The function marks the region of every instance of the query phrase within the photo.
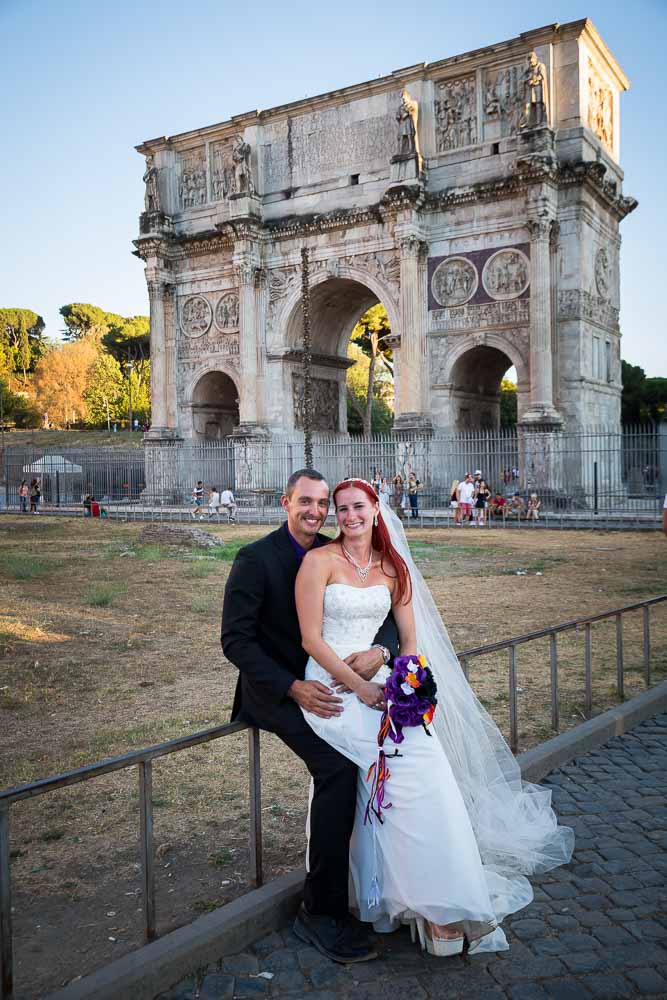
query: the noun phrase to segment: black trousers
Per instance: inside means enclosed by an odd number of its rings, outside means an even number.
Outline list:
[[[304,901],[309,913],[345,918],[349,912],[349,847],[355,816],[358,767],[318,737],[308,725],[299,706],[293,700],[281,705],[279,711],[265,727],[258,719],[256,724],[273,732],[304,762],[313,779],[314,793],[310,809],[309,867],[304,886]]]

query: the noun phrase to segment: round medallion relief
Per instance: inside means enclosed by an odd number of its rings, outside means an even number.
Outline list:
[[[229,292],[222,295],[216,306],[215,313],[215,323],[219,330],[223,332],[237,330],[239,325],[239,302],[237,292]]]
[[[476,292],[479,280],[477,271],[472,262],[463,257],[455,256],[447,259],[439,264],[432,275],[431,284],[432,293],[437,302],[444,307],[458,306],[467,302]]]
[[[485,263],[482,274],[482,281],[484,289],[491,298],[501,301],[516,298],[524,292],[528,286],[530,278],[529,273],[529,262],[524,253],[516,249],[502,249],[493,254]]]
[[[609,296],[610,276],[610,265],[608,252],[603,246],[597,250],[595,261],[595,280],[597,292],[599,297],[607,300]]]
[[[196,338],[205,334],[210,327],[213,317],[211,306],[205,298],[199,295],[195,295],[186,299],[181,306],[181,329],[186,336]]]

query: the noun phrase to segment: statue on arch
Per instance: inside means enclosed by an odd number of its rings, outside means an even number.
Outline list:
[[[418,137],[417,133],[418,111],[418,103],[411,98],[407,90],[403,90],[401,104],[396,116],[399,125],[398,136],[398,153],[399,157],[405,157],[418,155]]]
[[[546,66],[538,60],[537,54],[533,51],[529,55],[527,64],[522,76],[522,81],[524,96],[524,107],[519,123],[519,128],[534,128],[549,124],[549,108],[548,85]]]
[[[154,159],[152,155],[148,155],[146,161],[146,169],[143,177],[143,181],[145,185],[145,212],[151,213],[160,211],[158,180],[158,170],[154,164]]]
[[[251,196],[255,193],[250,162],[251,148],[241,135],[236,135],[232,149],[232,154],[234,185],[234,193],[238,196],[240,195]]]

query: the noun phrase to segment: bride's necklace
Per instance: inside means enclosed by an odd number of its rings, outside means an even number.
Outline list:
[[[371,567],[373,559],[373,553],[372,546],[369,559],[365,567],[358,564],[341,542],[341,545],[343,552],[348,560],[355,568],[356,572],[362,583],[366,583]]]

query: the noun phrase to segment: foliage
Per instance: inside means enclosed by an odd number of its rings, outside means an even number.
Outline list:
[[[393,354],[385,339],[391,331],[386,310],[380,302],[365,312],[353,329],[347,356],[356,363],[347,372],[347,392],[348,430],[352,433],[363,433],[365,437],[375,433],[390,430],[393,422]]]
[[[104,347],[118,362],[130,360],[136,363],[144,363],[150,355],[150,321],[148,316],[134,316],[128,318],[116,317],[110,322],[108,332],[103,336],[102,341]]]
[[[41,412],[48,416],[49,424],[58,427],[66,427],[87,420],[88,406],[86,399],[86,391],[90,382],[90,374],[99,357],[100,347],[94,336],[88,336],[72,342],[52,347],[40,361],[36,369],[34,379],[34,387],[37,404]]]
[[[500,423],[503,428],[516,426],[517,420],[517,385],[509,379],[503,378],[500,387],[501,391],[500,410]]]
[[[623,423],[635,423],[653,420],[658,421],[664,419],[667,408],[667,378],[657,377],[647,378],[643,368],[622,361],[622,381],[621,418]]]
[[[32,401],[25,392],[14,392],[10,390],[7,378],[0,377],[0,394],[2,401],[2,419],[5,424],[9,423],[14,425],[18,428],[34,428],[40,426],[40,416]]]
[[[19,308],[0,308],[0,376],[5,375],[11,376],[21,374],[25,386],[28,374],[32,372],[47,348],[47,344],[43,335],[45,327],[42,317],[32,310]]]
[[[128,412],[128,392],[118,361],[108,353],[101,352],[89,372],[89,379],[84,395],[87,408],[87,423],[93,426],[102,426],[121,419]]]
[[[64,337],[65,341],[75,341],[87,337],[91,337],[100,340],[109,330],[113,322],[122,321],[122,317],[115,314],[109,313],[97,306],[87,303],[71,303],[61,307],[60,313],[63,317],[65,325]]]

